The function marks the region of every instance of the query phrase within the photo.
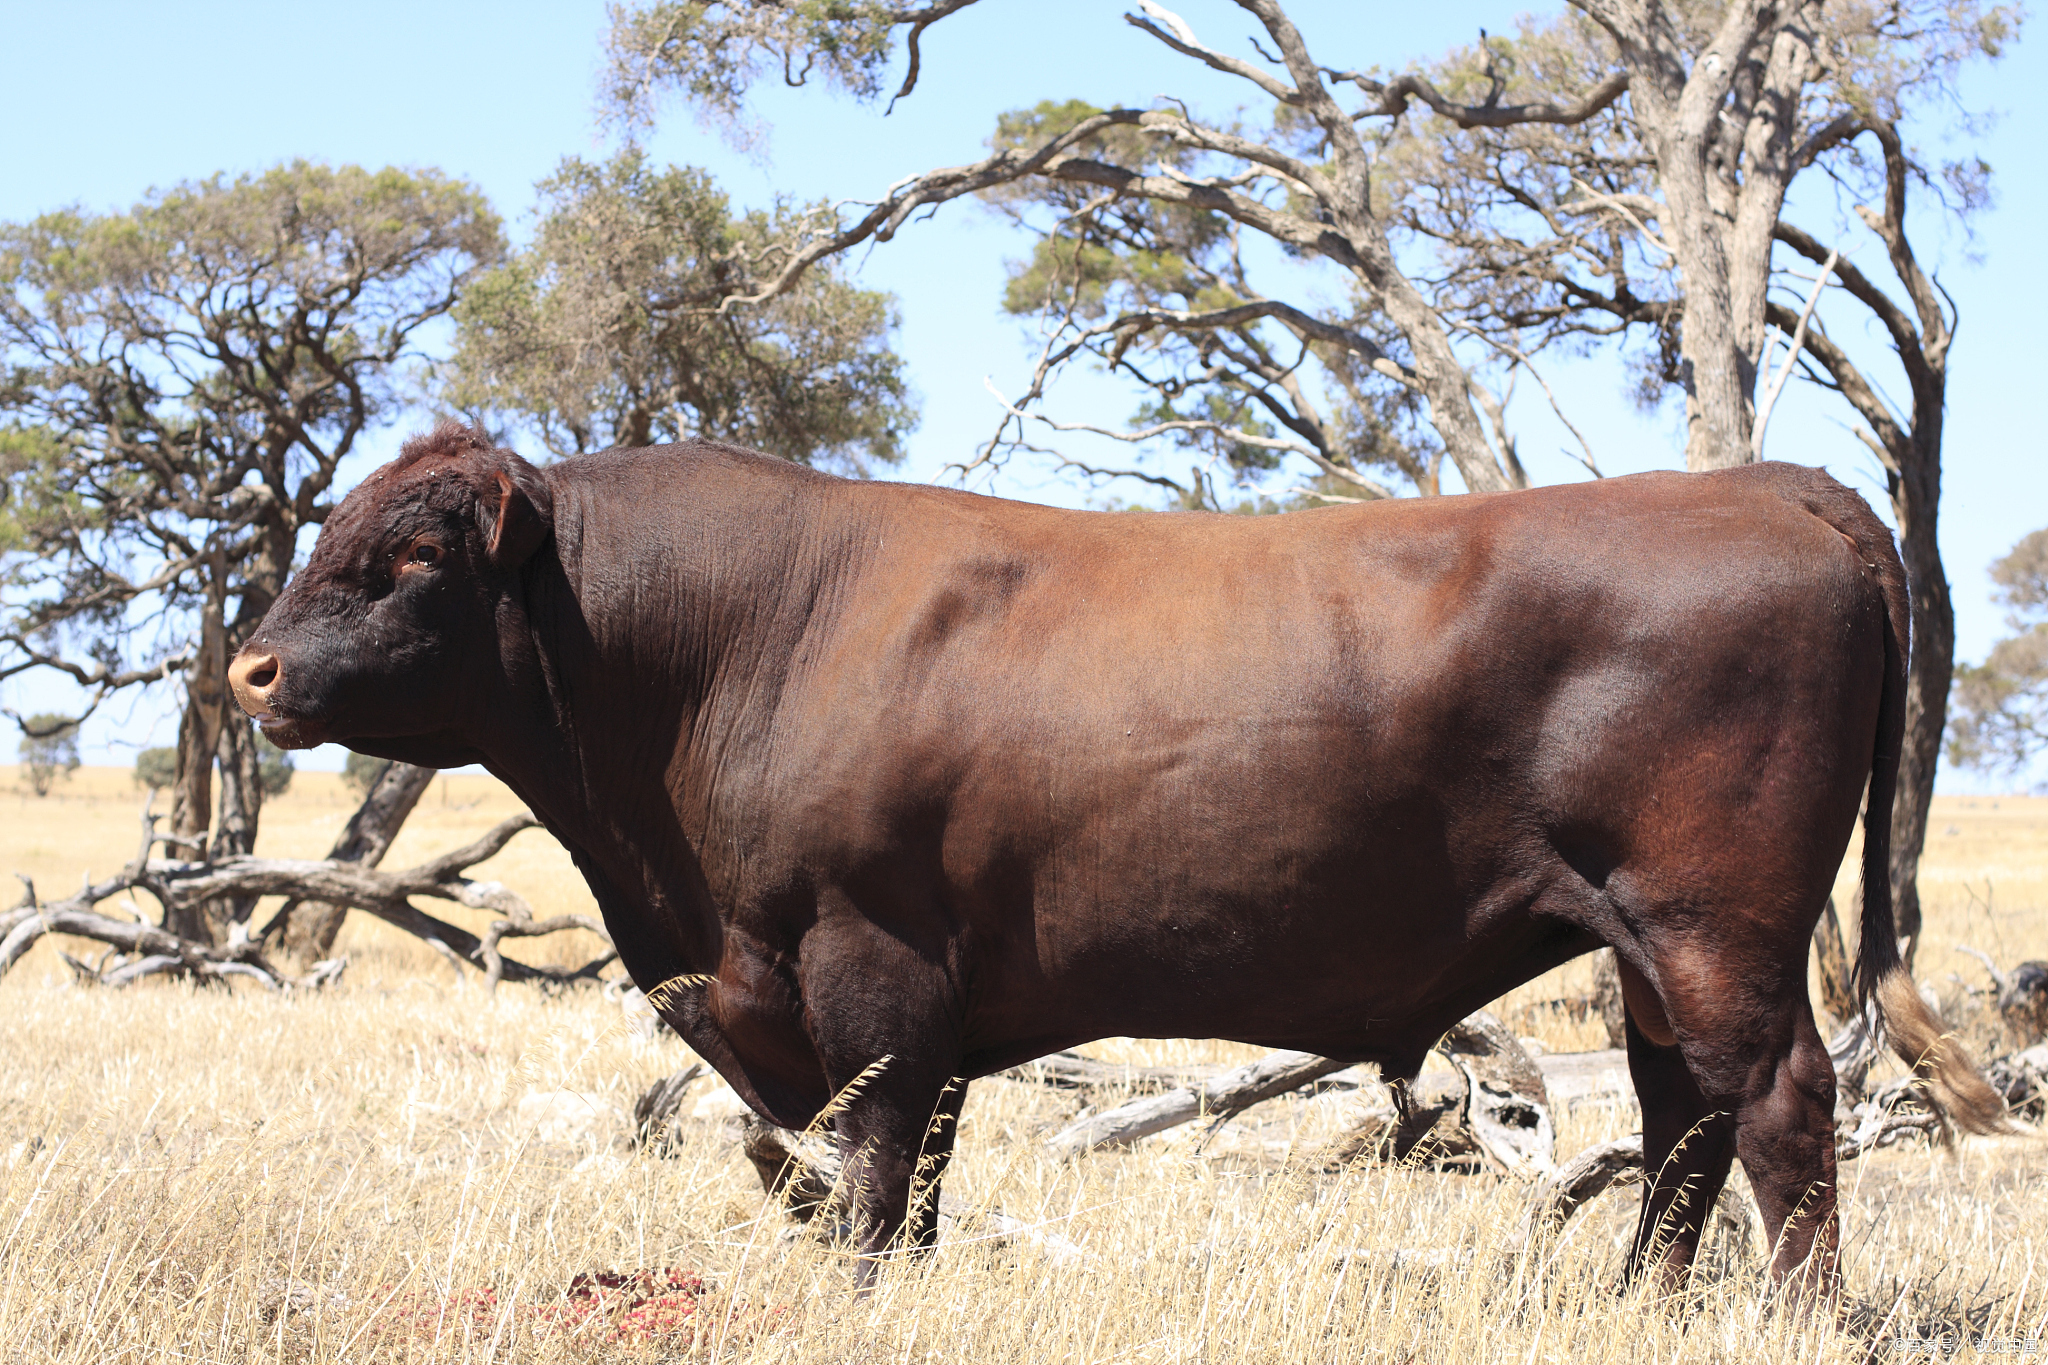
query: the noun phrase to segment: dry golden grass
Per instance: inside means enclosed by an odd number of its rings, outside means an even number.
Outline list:
[[[1602,1198],[1557,1247],[1511,1252],[1522,1189],[1493,1179],[1381,1168],[1321,1175],[1300,1159],[1344,1124],[1342,1096],[1265,1105],[1203,1144],[1193,1129],[1068,1165],[1041,1156],[1038,1138],[1071,1115],[1071,1097],[996,1079],[972,1088],[949,1191],[1058,1231],[1087,1253],[1067,1261],[960,1226],[931,1258],[892,1272],[872,1300],[854,1300],[844,1259],[811,1239],[789,1239],[730,1137],[731,1093],[702,1082],[666,1159],[633,1154],[625,1142],[632,1096],[689,1057],[673,1037],[643,1042],[595,990],[550,1000],[527,988],[452,988],[449,968],[422,946],[355,916],[345,938],[354,963],[340,988],[310,998],[160,984],[117,993],[75,988],[51,949],[40,947],[0,988],[0,1361],[1084,1360],[1089,1361],[1864,1360],[1898,1329],[2026,1339],[2048,1318],[2048,1156],[2036,1138],[1970,1139],[1953,1154],[1889,1149],[1844,1168],[1847,1310],[1839,1326],[1770,1310],[1758,1248],[1721,1239],[1683,1308],[1614,1287],[1636,1203],[1632,1191]],[[1983,974],[1951,945],[1970,942],[2009,962],[2048,953],[2048,801],[1939,801],[1926,876],[1929,925],[1920,968],[1953,998]],[[89,771],[47,802],[0,792],[0,860],[58,893],[130,856],[138,798],[121,774]],[[401,866],[470,838],[513,807],[487,779],[457,779],[430,794],[389,861]],[[318,857],[348,812],[337,782],[308,775],[266,813],[263,852]],[[520,889],[542,913],[589,904],[562,852],[536,831],[483,870]],[[577,1274],[605,1268],[688,1270],[708,1283],[625,1318],[621,1305],[564,1297]],[[1211,1042],[1112,1041],[1096,1051],[1157,1061],[1236,1059],[1248,1050]],[[1561,1114],[1561,1153],[1635,1128],[1626,1105]],[[1556,1051],[1601,1044],[1598,1027],[1542,1015],[1529,1027]],[[1505,1013],[1569,989],[1570,967],[1496,1004]]]

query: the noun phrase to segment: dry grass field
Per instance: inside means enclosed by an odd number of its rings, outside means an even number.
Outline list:
[[[1523,1188],[1497,1178],[1366,1167],[1325,1175],[1307,1158],[1346,1124],[1344,1094],[1273,1102],[1206,1138],[1197,1126],[1070,1164],[1044,1157],[1039,1139],[1071,1116],[1078,1098],[1000,1079],[974,1086],[948,1191],[1056,1233],[1071,1249],[1000,1240],[969,1216],[928,1259],[893,1270],[873,1298],[853,1299],[846,1260],[769,1207],[733,1140],[731,1092],[699,1081],[666,1157],[639,1155],[627,1143],[633,1095],[689,1059],[675,1038],[643,1039],[595,989],[553,998],[513,985],[489,997],[418,943],[357,915],[343,934],[350,969],[339,987],[308,997],[154,983],[120,993],[77,987],[48,939],[0,984],[0,1361],[1526,1361],[1888,1360],[1904,1337],[1947,1335],[1945,1354],[2020,1352],[2048,1321],[2048,1151],[2034,1135],[1886,1149],[1844,1167],[1846,1305],[1838,1321],[1774,1311],[1760,1272],[1765,1248],[1722,1232],[1685,1303],[1660,1302],[1616,1284],[1636,1202],[1633,1189],[1604,1196],[1556,1244],[1514,1249]],[[1963,990],[1984,975],[1954,944],[1977,946],[2006,964],[2048,955],[2048,799],[1940,800],[1922,881],[1930,919],[1919,964],[1980,1050],[1997,1041]],[[55,895],[132,857],[140,798],[123,772],[86,770],[45,800],[0,787],[0,871],[21,870]],[[437,782],[386,863],[399,868],[472,838],[515,804],[487,778]],[[265,813],[262,853],[320,857],[351,808],[337,778],[306,774]],[[478,871],[521,890],[541,914],[590,906],[562,850],[532,831]],[[1553,1051],[1604,1046],[1598,1026],[1521,1008],[1570,990],[1577,963],[1494,1006]],[[1630,1106],[1610,1103],[1559,1114],[1560,1157],[1637,1126]],[[1151,1061],[1236,1060],[1252,1051],[1220,1043],[1111,1040],[1090,1051]],[[538,950],[568,961],[588,946],[553,941]]]

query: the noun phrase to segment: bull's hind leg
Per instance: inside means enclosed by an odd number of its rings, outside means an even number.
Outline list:
[[[1832,1063],[1817,1028],[1801,981],[1787,1045],[1781,1045],[1770,1068],[1756,1074],[1738,1111],[1737,1148],[1756,1196],[1765,1229],[1777,1229],[1772,1276],[1802,1297],[1833,1294],[1838,1287],[1839,1228],[1834,1120],[1836,1085]]]
[[[1645,1159],[1652,1176],[1631,1264],[1639,1268],[1655,1263],[1675,1288],[1696,1254],[1701,1231],[1734,1155],[1741,1158],[1774,1248],[1773,1277],[1803,1297],[1832,1292],[1836,1283],[1837,1224],[1833,1132],[1834,1076],[1805,995],[1802,960],[1783,970],[1759,970],[1754,956],[1738,970],[1726,961],[1665,952],[1656,956],[1661,990],[1624,961],[1623,984],[1630,1016],[1629,1056],[1644,1114]]]
[[[1628,1060],[1641,1109],[1646,1180],[1638,1229],[1628,1266],[1631,1280],[1653,1272],[1666,1292],[1681,1290],[1696,1255],[1707,1219],[1727,1179],[1735,1149],[1733,1113],[1716,1107],[1700,1090],[1660,1010],[1642,1000],[1643,989],[1626,990]]]

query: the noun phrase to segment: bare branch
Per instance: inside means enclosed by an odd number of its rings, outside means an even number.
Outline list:
[[[1839,259],[1839,251],[1829,251],[1791,335],[1784,363],[1772,379],[1757,412],[1752,429],[1752,459],[1761,459],[1768,420],[1801,352],[1809,325],[1828,281]],[[1768,372],[1768,351],[1765,365]]]
[[[1354,271],[1361,265],[1349,241],[1336,231],[1310,219],[1274,209],[1259,200],[1215,184],[1190,184],[1166,175],[1147,175],[1068,153],[1070,149],[1110,127],[1151,125],[1170,132],[1195,126],[1177,116],[1156,111],[1112,110],[1092,117],[1028,153],[1012,148],[970,165],[941,169],[898,183],[854,225],[815,239],[791,256],[774,278],[750,293],[726,296],[714,312],[759,304],[788,291],[813,263],[868,240],[887,241],[915,211],[1033,175],[1218,212],[1298,249],[1323,255]]]
[[[1816,238],[1795,224],[1781,220],[1773,228],[1773,236],[1818,266],[1832,255],[1838,258],[1835,273],[1845,290],[1871,310],[1885,328],[1895,348],[1909,367],[1920,350],[1920,336],[1911,319],[1887,293],[1866,275],[1850,260],[1840,257],[1837,248],[1823,246]]]
[[[461,870],[487,860],[503,849],[512,838],[522,831],[540,827],[540,821],[526,810],[508,817],[471,844],[436,858],[400,876],[438,881],[451,877]]]
[[[1150,0],[1138,0],[1139,6],[1145,13],[1164,22],[1171,32],[1146,19],[1126,14],[1125,22],[1149,34],[1176,51],[1201,61],[1217,71],[1243,78],[1253,83],[1277,100],[1290,105],[1301,105],[1304,101],[1300,91],[1244,60],[1228,56],[1200,43],[1189,25],[1177,15]]]
[[[1645,222],[1634,213],[1622,198],[1597,191],[1583,181],[1574,177],[1572,183],[1593,202],[1613,209],[1629,222],[1646,242],[1667,257],[1675,260],[1675,253],[1665,241],[1649,229]]]
[[[1609,107],[1629,88],[1630,77],[1627,71],[1616,72],[1574,103],[1564,105],[1548,102],[1504,106],[1497,103],[1498,84],[1488,102],[1478,105],[1461,105],[1444,97],[1427,78],[1414,73],[1384,83],[1358,72],[1323,69],[1333,81],[1350,83],[1379,100],[1379,104],[1357,111],[1352,118],[1397,117],[1406,112],[1410,99],[1420,100],[1434,112],[1465,129],[1481,127],[1499,128],[1527,124],[1575,125],[1584,122]]]
[[[1510,357],[1533,377],[1542,389],[1554,414],[1579,443],[1582,452],[1577,455],[1565,452],[1584,466],[1597,478],[1604,478],[1586,438],[1565,413],[1554,392],[1528,355],[1518,348],[1472,327],[1462,327],[1458,329],[1477,337]]]
[[[972,4],[976,0],[937,0],[934,4],[917,11],[899,12],[891,18],[894,23],[909,23],[911,27],[906,37],[908,65],[904,81],[885,109],[885,117],[893,111],[894,104],[912,93],[919,77],[921,66],[920,39],[925,30],[941,19]]]
[[[1329,344],[1360,356],[1378,373],[1419,392],[1419,385],[1412,373],[1391,359],[1377,343],[1357,332],[1322,320],[1278,300],[1262,299],[1219,309],[1195,311],[1157,309],[1124,314],[1110,322],[1090,329],[1085,335],[1125,334],[1131,337],[1162,326],[1180,330],[1211,330],[1234,328],[1268,317],[1280,321],[1300,337]]]
[[[1803,351],[1812,357],[1876,434],[1874,438],[1858,433],[1888,469],[1898,472],[1902,453],[1911,450],[1911,437],[1847,353],[1832,341],[1821,327],[1811,326],[1803,342]],[[1767,320],[1788,335],[1797,329],[1797,319],[1790,309],[1771,301],[1767,306]]]

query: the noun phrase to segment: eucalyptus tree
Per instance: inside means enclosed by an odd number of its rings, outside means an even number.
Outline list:
[[[556,455],[705,435],[853,473],[901,458],[901,440],[916,421],[898,358],[887,345],[896,320],[891,298],[847,284],[839,261],[823,261],[784,291],[749,308],[726,303],[791,257],[820,210],[788,205],[736,214],[710,177],[697,169],[654,167],[630,148],[602,165],[571,158],[539,186],[539,217],[532,244],[475,281],[455,310],[459,338],[442,398],[481,417],[500,415],[523,420]]]
[[[420,353],[421,330],[449,312],[467,281],[503,256],[499,222],[479,191],[441,173],[292,162],[261,173],[181,184],[118,213],[66,209],[0,228],[0,358],[0,471],[7,483],[0,515],[0,678],[39,668],[66,674],[87,690],[87,712],[114,691],[182,670],[185,679],[172,834],[206,848],[216,760],[222,788],[213,852],[247,852],[253,845],[261,796],[261,757],[251,730],[226,701],[225,664],[281,589],[302,532],[329,514],[339,469],[363,434],[402,411],[400,367]],[[192,923],[165,926],[191,939],[219,938],[248,905],[214,907]]]
[[[2019,774],[2048,747],[2048,527],[2025,536],[1991,567],[1991,575],[2013,633],[1995,644],[1983,664],[1959,667],[1956,678],[1957,705],[1950,736],[1950,756],[1955,763],[1992,773]]]

